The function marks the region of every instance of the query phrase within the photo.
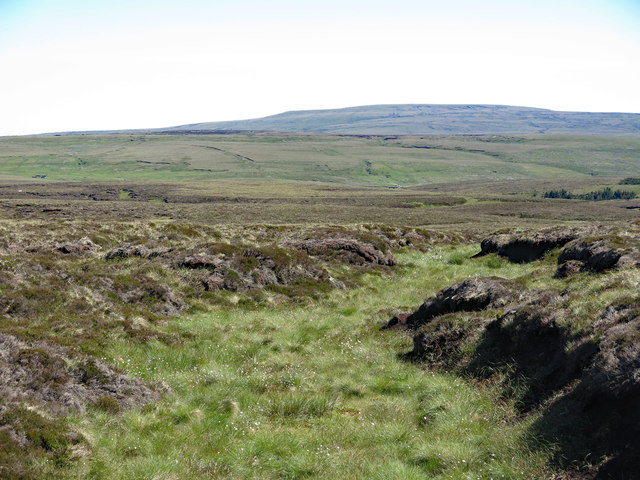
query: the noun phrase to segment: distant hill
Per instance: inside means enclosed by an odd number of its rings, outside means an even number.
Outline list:
[[[292,111],[257,119],[192,124],[160,129],[167,132],[246,131],[310,132],[348,134],[429,134],[446,135],[469,134],[577,134],[640,137],[640,114],[628,113],[609,113],[565,112],[533,108],[496,105],[442,105],[406,104],[402,105],[376,105],[324,110]]]

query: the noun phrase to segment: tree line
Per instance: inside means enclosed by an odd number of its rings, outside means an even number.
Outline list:
[[[635,198],[637,195],[634,191],[616,190],[615,191],[610,187],[606,187],[602,189],[582,194],[574,194],[564,189],[556,190],[551,190],[544,193],[543,198],[575,199],[595,201],[612,200],[622,199],[626,200]]]

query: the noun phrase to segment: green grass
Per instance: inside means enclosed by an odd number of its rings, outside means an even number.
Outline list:
[[[158,404],[114,416],[97,409],[69,421],[88,439],[92,454],[67,476],[87,478],[170,478],[174,479],[219,478],[369,478],[392,479],[423,478],[533,478],[545,475],[546,450],[534,450],[525,430],[534,417],[518,423],[510,421],[516,413],[510,402],[498,401],[498,392],[449,375],[424,372],[419,366],[399,360],[398,353],[410,349],[410,338],[404,333],[379,331],[379,325],[389,317],[389,307],[412,307],[444,285],[468,275],[496,273],[510,277],[526,274],[532,266],[488,265],[485,259],[450,263],[451,256],[472,254],[474,246],[459,249],[437,248],[425,254],[411,252],[400,255],[402,276],[370,275],[362,288],[335,292],[323,304],[305,308],[275,307],[260,310],[222,309],[172,320],[167,331],[185,337],[183,344],[171,346],[155,341],[143,344],[115,341],[107,356],[120,367],[151,382],[162,382],[172,389]]]
[[[59,181],[172,180],[269,179],[324,182],[366,186],[406,186],[447,182],[536,178],[580,178],[592,176],[629,176],[638,171],[640,140],[632,139],[582,136],[543,135],[518,137],[522,141],[505,142],[503,137],[497,138],[479,136],[443,137],[404,136],[383,140],[379,138],[276,134],[252,135],[106,135],[76,135],[53,137],[5,137],[0,139],[0,159],[4,175],[28,179],[35,175],[47,175],[46,182]]]

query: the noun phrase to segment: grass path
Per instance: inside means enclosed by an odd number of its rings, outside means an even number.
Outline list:
[[[262,310],[220,310],[173,319],[164,329],[182,336],[178,345],[114,343],[110,359],[126,370],[151,382],[163,382],[171,389],[157,405],[115,415],[95,410],[68,420],[88,438],[92,453],[80,459],[69,478],[149,479],[253,478],[260,479],[334,478],[347,479],[458,479],[545,478],[545,453],[532,450],[526,435],[527,421],[512,422],[515,413],[509,402],[499,401],[491,387],[481,387],[452,376],[432,373],[398,359],[398,352],[409,350],[411,340],[407,333],[378,331],[392,309],[417,306],[424,298],[456,280],[475,274],[514,277],[530,274],[533,267],[510,265],[495,259],[468,260],[474,247],[436,248],[427,253],[410,252],[399,255],[401,275],[368,275],[361,288],[331,293],[326,301],[310,306],[276,306]]]

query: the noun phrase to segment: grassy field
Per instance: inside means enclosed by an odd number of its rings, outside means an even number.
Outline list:
[[[640,140],[599,137],[545,136],[467,136],[445,137],[393,136],[383,137],[263,134],[257,135],[85,135],[0,138],[0,162],[3,174],[14,179],[45,175],[47,181],[180,180],[258,179],[328,182],[350,185],[392,187],[466,181],[538,178],[576,178],[594,176],[628,176],[637,173],[640,154]]]

